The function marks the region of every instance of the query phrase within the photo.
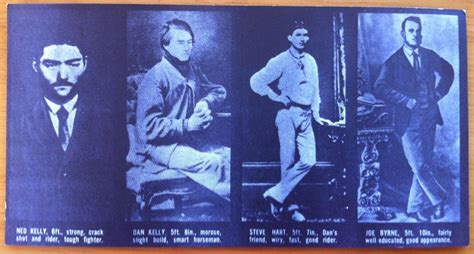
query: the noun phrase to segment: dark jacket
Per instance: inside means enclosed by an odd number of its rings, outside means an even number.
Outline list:
[[[10,188],[9,199],[9,217],[21,220],[36,221],[98,222],[113,219],[115,214],[121,214],[117,209],[117,196],[124,187],[121,179],[124,175],[118,166],[118,161],[114,156],[113,139],[115,131],[112,127],[108,116],[101,113],[97,105],[87,103],[80,95],[76,105],[77,111],[74,123],[74,129],[67,150],[63,151],[50,119],[46,102],[42,99],[26,114],[22,117],[21,136],[21,143],[18,147],[21,151],[21,155],[13,165],[9,179]]]
[[[442,119],[437,102],[447,94],[453,82],[454,76],[454,72],[451,65],[432,50],[420,47],[419,52],[421,59],[421,72],[418,78],[410,63],[405,55],[402,47],[386,60],[382,67],[379,75],[374,84],[375,94],[382,99],[393,106],[394,110],[394,118],[395,130],[398,134],[403,135],[408,127],[412,113],[410,109],[406,107],[408,100],[417,97],[417,89],[420,82],[426,82],[428,93],[433,97],[428,99],[432,102],[430,107],[435,107],[436,117],[437,123],[442,125]],[[436,73],[440,76],[439,82],[436,84]]]

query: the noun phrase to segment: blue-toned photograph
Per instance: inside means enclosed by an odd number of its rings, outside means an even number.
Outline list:
[[[460,10],[399,8],[152,5],[11,4],[6,7],[8,16],[5,244],[29,246],[201,247],[382,248],[431,248],[469,245],[468,145],[466,12]]]
[[[127,158],[129,169],[127,173],[127,189],[135,198],[129,209],[129,221],[228,221],[230,216],[230,178],[231,174],[230,161],[230,115],[229,90],[232,81],[231,56],[231,16],[229,12],[195,11],[132,11],[128,13],[127,26],[128,45],[127,110],[127,127],[130,144],[130,149]]]
[[[242,222],[271,222],[275,223],[288,222],[331,222],[340,223],[345,221],[349,208],[346,177],[345,158],[346,95],[347,79],[344,17],[343,13],[321,12],[313,10],[289,9],[283,15],[266,10],[250,11],[246,19],[248,25],[242,33],[247,38],[242,45],[244,49],[244,74],[247,79],[246,87],[242,88],[242,147],[246,147],[242,151]]]
[[[361,13],[358,20],[358,78],[357,139],[360,156],[360,180],[358,194],[358,221],[387,223],[460,222],[460,67],[458,15],[423,14]]]
[[[7,206],[6,213],[9,226],[60,225],[64,223],[104,223],[123,220],[123,209],[120,200],[124,192],[125,160],[117,157],[126,151],[125,127],[120,128],[121,120],[120,104],[124,89],[120,89],[121,69],[116,60],[122,58],[121,46],[123,42],[122,36],[114,32],[119,24],[117,11],[97,8],[80,8],[29,6],[9,6],[9,21],[8,84]],[[103,16],[110,17],[104,21]]]

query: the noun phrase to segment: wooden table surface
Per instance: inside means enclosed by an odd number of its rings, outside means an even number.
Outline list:
[[[213,4],[224,5],[276,5],[299,6],[336,6],[393,7],[420,7],[439,8],[462,9],[466,10],[467,16],[468,52],[468,81],[471,85],[469,89],[469,112],[473,111],[474,95],[474,64],[473,60],[474,44],[474,3],[469,0],[433,0],[429,1],[423,0],[404,0],[392,1],[370,0],[359,1],[353,0],[236,0],[202,0],[198,1],[188,0],[163,0],[159,1],[145,0],[88,0],[54,1],[48,0],[32,1],[24,0],[8,1],[2,0],[0,7],[0,152],[0,203],[4,203],[5,199],[6,165],[5,161],[6,133],[6,44],[7,32],[6,3],[101,3],[142,4],[198,4],[209,5]],[[286,253],[290,252],[309,253],[321,252],[328,253],[422,253],[426,252],[435,253],[474,253],[474,247],[464,248],[453,248],[428,250],[424,249],[325,249],[320,248],[310,249],[282,248],[193,248],[96,248],[74,247],[63,248],[55,247],[13,247],[4,245],[5,211],[4,205],[0,205],[0,253],[111,253],[126,253],[130,252],[139,253],[186,253],[190,252],[195,253]],[[469,158],[470,164],[474,164],[473,153],[473,131],[469,130],[469,147],[470,151]],[[470,173],[470,208],[474,207],[473,199],[474,195],[474,175]],[[472,227],[470,233],[470,240],[473,244],[474,234]],[[474,212],[470,209],[470,222],[474,220]]]

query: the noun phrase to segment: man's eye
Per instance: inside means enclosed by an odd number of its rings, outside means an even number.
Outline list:
[[[45,67],[50,68],[58,66],[58,64],[49,62],[43,62],[43,64]]]
[[[67,65],[70,65],[68,66],[75,67],[79,67],[80,65],[80,63],[71,63]]]

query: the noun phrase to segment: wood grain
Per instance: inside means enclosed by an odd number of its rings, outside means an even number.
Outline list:
[[[211,5],[263,5],[270,6],[274,5],[301,6],[322,6],[397,7],[416,7],[462,9],[466,10],[467,16],[468,52],[468,84],[474,84],[474,65],[473,61],[474,43],[474,4],[469,0],[443,0],[421,1],[405,0],[391,1],[369,0],[360,1],[350,0],[292,0],[202,0],[198,2],[191,0],[161,0],[159,4],[188,4]],[[243,252],[250,253],[286,253],[290,252],[311,253],[324,251],[326,253],[422,253],[426,252],[435,253],[474,253],[474,247],[464,248],[454,248],[429,250],[423,249],[406,249],[402,250],[394,249],[330,249],[260,248],[215,248],[211,249],[207,248],[127,248],[95,248],[73,247],[64,248],[50,247],[13,247],[0,244],[0,253],[126,253],[130,252],[139,253],[222,253],[239,253]],[[145,0],[134,1],[130,0],[105,0],[99,1],[95,0],[50,1],[44,0],[40,1],[36,0],[32,1],[19,0],[6,2],[2,0],[0,7],[0,134],[0,203],[5,202],[6,163],[6,84],[7,32],[6,3],[97,3],[144,4],[157,4],[159,1]],[[4,243],[5,213],[5,207],[0,205],[0,242]],[[474,163],[473,148],[474,132],[469,130],[469,147],[470,151],[469,158],[470,163],[469,168]],[[471,172],[470,177],[470,210],[472,211],[474,207],[473,199],[474,195],[474,176]],[[474,86],[470,85],[469,90],[469,112],[473,111],[474,95]],[[470,233],[470,241],[473,243],[474,235],[472,227]],[[471,212],[469,221],[474,221],[473,213]]]

